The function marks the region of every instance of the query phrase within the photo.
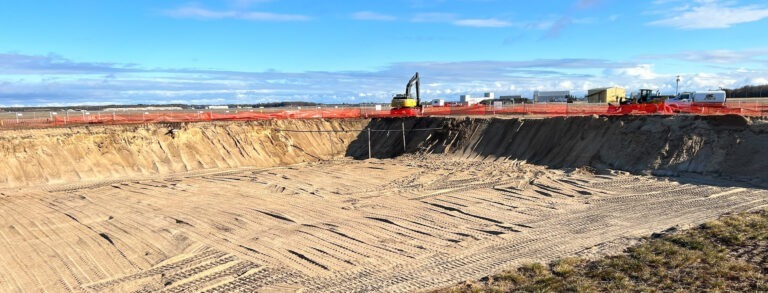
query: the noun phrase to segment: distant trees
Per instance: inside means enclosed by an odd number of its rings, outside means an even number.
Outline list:
[[[750,86],[746,86],[736,89],[730,89],[720,88],[725,91],[728,98],[738,98],[761,97],[768,97],[768,85]]]

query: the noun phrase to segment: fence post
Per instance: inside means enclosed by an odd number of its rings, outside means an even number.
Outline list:
[[[370,126],[367,130],[368,138],[368,158],[370,159],[372,158],[371,145],[371,131]]]
[[[401,121],[402,131],[402,136],[403,140],[404,152],[405,153],[407,152],[407,148],[406,137],[404,123],[405,120],[404,119]]]

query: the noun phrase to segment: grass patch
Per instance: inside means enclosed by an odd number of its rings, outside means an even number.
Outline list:
[[[768,291],[768,266],[766,262],[768,245],[768,212],[764,211],[724,216],[718,220],[706,223],[694,229],[660,236],[645,238],[642,243],[627,249],[625,254],[590,261],[577,258],[565,258],[546,265],[537,263],[524,265],[515,270],[489,277],[477,282],[469,282],[438,292],[511,292],[612,291]]]

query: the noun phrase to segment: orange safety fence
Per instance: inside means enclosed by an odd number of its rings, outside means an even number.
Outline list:
[[[46,118],[28,118],[14,113],[15,118],[7,119],[0,119],[0,128],[8,129],[21,128],[38,128],[75,125],[164,123],[220,121],[245,121],[279,119],[367,118],[376,118],[440,116],[493,115],[525,115],[545,117],[602,115],[606,116],[623,115],[714,115],[736,114],[746,116],[768,116],[768,102],[730,102],[724,105],[690,104],[677,104],[673,103],[620,105],[600,104],[516,104],[499,107],[483,105],[433,107],[428,105],[422,109],[409,109],[391,110],[385,108],[377,111],[372,108],[363,107],[357,108],[341,108],[273,110],[261,110],[257,112],[252,110],[227,112],[201,111],[186,112],[180,111],[120,113],[116,112],[91,113],[87,112],[73,112],[56,115],[52,113]]]

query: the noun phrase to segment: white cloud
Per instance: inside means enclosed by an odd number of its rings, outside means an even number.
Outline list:
[[[219,19],[235,19],[251,21],[306,21],[311,19],[310,17],[298,14],[284,14],[255,11],[229,10],[212,10],[200,7],[196,5],[187,5],[172,10],[166,11],[166,15],[173,17],[180,18],[208,19],[212,20]]]
[[[509,27],[514,25],[512,22],[491,18],[487,19],[463,19],[452,22],[457,26],[478,27],[498,28],[505,27]]]
[[[174,101],[230,103],[254,103],[276,101],[307,101],[328,103],[371,102],[387,103],[394,93],[399,93],[413,72],[419,71],[422,76],[424,99],[442,98],[455,101],[461,94],[477,95],[493,90],[497,95],[520,94],[530,97],[533,90],[571,90],[578,96],[591,87],[622,86],[631,90],[642,88],[658,89],[665,93],[674,93],[676,74],[683,75],[680,91],[711,89],[721,87],[731,88],[767,82],[768,70],[762,66],[747,66],[743,68],[720,68],[698,69],[694,72],[660,72],[650,63],[619,62],[599,59],[545,59],[510,61],[416,62],[395,63],[375,71],[324,71],[302,72],[258,71],[251,72],[196,69],[147,69],[137,65],[129,67],[115,63],[92,63],[75,61],[60,57],[13,54],[0,54],[0,78],[0,105],[101,104],[167,103]]]
[[[389,15],[383,14],[367,11],[359,11],[361,12],[356,12],[352,14],[352,18],[358,20],[365,20],[386,21],[392,21],[397,19],[396,17]]]
[[[684,51],[679,53],[647,55],[639,56],[639,58],[652,60],[661,59],[674,59],[698,63],[721,64],[754,63],[764,63],[767,61],[763,58],[768,57],[768,48],[750,48],[752,49],[734,50],[712,50]]]
[[[736,6],[734,1],[708,0],[696,0],[694,4],[686,3],[673,8],[663,7],[658,8],[671,12],[666,14],[666,18],[647,23],[650,25],[672,27],[679,29],[709,29],[728,28],[737,24],[757,21],[768,18],[768,7],[755,5]],[[668,1],[656,2],[659,6],[670,2]]]
[[[610,69],[606,70],[606,75],[611,76],[625,77],[646,80],[657,78],[658,76],[653,70],[653,64],[641,64],[631,67],[627,67]]]

